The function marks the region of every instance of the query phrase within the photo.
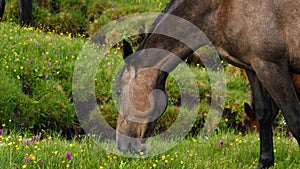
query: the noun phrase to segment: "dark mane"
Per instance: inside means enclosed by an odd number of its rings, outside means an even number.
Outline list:
[[[176,1],[177,0],[171,0],[166,6],[162,12],[163,13],[159,15],[152,25],[148,32],[153,32],[157,25],[162,21],[164,14],[168,12],[171,7],[173,7]],[[137,50],[137,51],[143,49],[143,48],[145,44],[145,43],[152,33],[147,33],[145,37],[139,46]]]

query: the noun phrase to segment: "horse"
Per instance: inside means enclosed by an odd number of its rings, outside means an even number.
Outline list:
[[[259,128],[258,122],[255,111],[253,109],[248,103],[244,103],[244,109],[245,113],[243,118],[242,121],[242,128],[243,134],[250,132],[257,131]],[[296,74],[290,73],[291,78],[295,89],[298,97],[299,99],[300,93],[300,75]],[[273,125],[276,118],[279,113],[279,109],[277,105],[273,102]],[[246,75],[246,72],[245,73]]]
[[[5,5],[6,4],[5,0],[0,0],[0,19],[1,21],[4,13],[5,7]]]
[[[259,124],[260,146],[260,156],[257,168],[268,168],[274,164],[274,157],[272,133],[273,100],[281,110],[288,126],[299,145],[300,143],[300,106],[289,72],[300,74],[300,29],[300,13],[299,9],[300,5],[299,0],[267,0],[263,1],[255,0],[250,1],[242,0],[221,1],[217,0],[171,0],[160,16],[156,18],[151,29],[151,33],[147,35],[134,54],[134,57],[126,57],[133,49],[124,50],[125,64],[117,80],[116,93],[119,100],[119,113],[116,131],[117,148],[122,151],[129,152],[146,151],[146,141],[152,132],[158,117],[163,113],[167,105],[167,96],[165,90],[165,82],[169,71],[173,71],[180,62],[176,56],[184,60],[196,50],[203,45],[202,41],[204,37],[197,34],[178,23],[173,26],[168,26],[177,20],[170,21],[170,15],[183,19],[194,25],[204,32],[215,47],[222,59],[235,66],[245,69],[250,82],[253,99],[253,107]],[[175,32],[180,34],[182,38],[189,38],[193,42],[187,45],[182,43],[182,39],[176,39],[160,34],[162,30],[169,33]],[[154,52],[149,49],[163,49],[172,53]],[[163,56],[155,56],[163,53]]]
[[[33,21],[33,13],[32,15],[33,9],[33,0],[19,0],[18,2],[19,10],[20,22],[21,26],[31,26]],[[0,0],[0,21],[3,20],[3,15],[5,10],[6,2],[5,0]]]

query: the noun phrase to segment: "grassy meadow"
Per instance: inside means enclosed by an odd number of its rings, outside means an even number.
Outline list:
[[[196,137],[184,139],[182,142],[172,149],[159,155],[145,158],[134,158],[132,159],[115,155],[102,149],[103,147],[89,137],[82,137],[81,141],[73,140],[66,141],[56,134],[46,133],[42,133],[43,137],[13,131],[10,135],[2,134],[0,137],[0,145],[1,149],[0,156],[0,167],[4,169],[20,168],[62,168],[105,169],[103,168],[114,169],[124,168],[128,169],[135,168],[140,169],[163,168],[186,169],[234,169],[243,168],[247,169],[256,168],[259,154],[259,138],[257,134],[251,134],[244,136],[231,133],[223,133],[217,134],[205,140]],[[286,168],[291,169],[299,168],[300,164],[300,157],[297,142],[292,138],[278,136],[274,138],[275,142],[274,149],[276,162],[273,168],[278,169]]]
[[[206,70],[198,65],[189,67],[195,76],[200,97],[200,104],[192,133],[175,147],[168,151],[152,157],[130,158],[116,155],[104,150],[103,145],[99,145],[92,136],[83,135],[73,138],[75,129],[79,126],[76,116],[72,95],[72,82],[74,66],[84,45],[88,41],[87,34],[91,35],[97,30],[114,19],[134,13],[152,11],[161,11],[168,0],[127,0],[106,0],[102,1],[64,1],[66,5],[61,5],[60,11],[50,15],[51,9],[47,5],[48,1],[36,1],[35,11],[37,15],[35,21],[38,28],[27,27],[21,27],[17,24],[14,1],[8,1],[8,12],[5,16],[5,22],[0,22],[0,135],[0,168],[6,169],[37,168],[53,169],[60,168],[93,168],[97,169],[132,168],[144,169],[151,168],[210,169],[229,168],[255,168],[258,162],[259,150],[259,138],[257,132],[243,136],[235,129],[228,129],[228,121],[233,119],[222,118],[215,135],[205,140],[195,135],[200,131],[203,124],[202,118],[206,116],[210,108],[211,90],[210,82]],[[114,128],[118,114],[115,101],[113,100],[112,85],[116,79],[115,73],[122,63],[121,46],[117,45],[113,47],[102,56],[99,56],[102,60],[95,78],[95,94],[99,108],[98,113],[102,114],[110,125]],[[251,102],[250,89],[242,70],[224,63],[226,79],[226,90],[225,107],[235,113],[234,121],[241,123],[244,112],[243,106],[244,102]],[[274,132],[275,156],[275,168],[300,168],[300,158],[299,147],[294,139],[286,136],[285,132],[279,128]],[[179,103],[180,90],[175,80],[172,76],[167,79],[167,90],[169,97],[169,106],[165,113],[158,122],[154,132],[156,134],[168,128],[176,120],[179,110]],[[85,3],[82,16],[77,16],[75,11]],[[58,24],[58,19],[65,20],[64,24]],[[78,30],[82,28],[81,24],[86,25],[83,32]],[[92,115],[90,122],[96,122]],[[114,146],[116,143],[111,143],[106,146]],[[283,124],[281,116],[278,121]],[[69,15],[67,10],[71,10]],[[95,11],[98,8],[102,10]]]

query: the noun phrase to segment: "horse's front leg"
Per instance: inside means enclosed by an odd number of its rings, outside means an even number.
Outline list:
[[[273,111],[273,102],[267,91],[265,89],[261,84],[261,83],[254,72],[250,70],[246,70],[247,75],[251,86],[252,92],[253,101],[252,102],[252,106],[255,112],[256,112],[256,116],[259,124],[260,144],[260,157],[258,167],[257,166],[258,169],[267,168],[273,165],[274,163],[273,141],[272,138],[272,121]]]

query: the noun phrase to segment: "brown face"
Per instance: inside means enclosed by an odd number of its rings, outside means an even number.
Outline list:
[[[119,150],[127,152],[137,153],[140,151],[145,151],[146,147],[145,144],[146,140],[150,135],[154,128],[155,124],[157,120],[165,110],[167,103],[167,98],[165,92],[162,90],[157,89],[157,82],[159,78],[160,71],[155,68],[139,68],[134,66],[128,62],[127,63],[124,68],[122,73],[119,78],[116,90],[119,102],[119,113],[117,127],[117,146]]]

